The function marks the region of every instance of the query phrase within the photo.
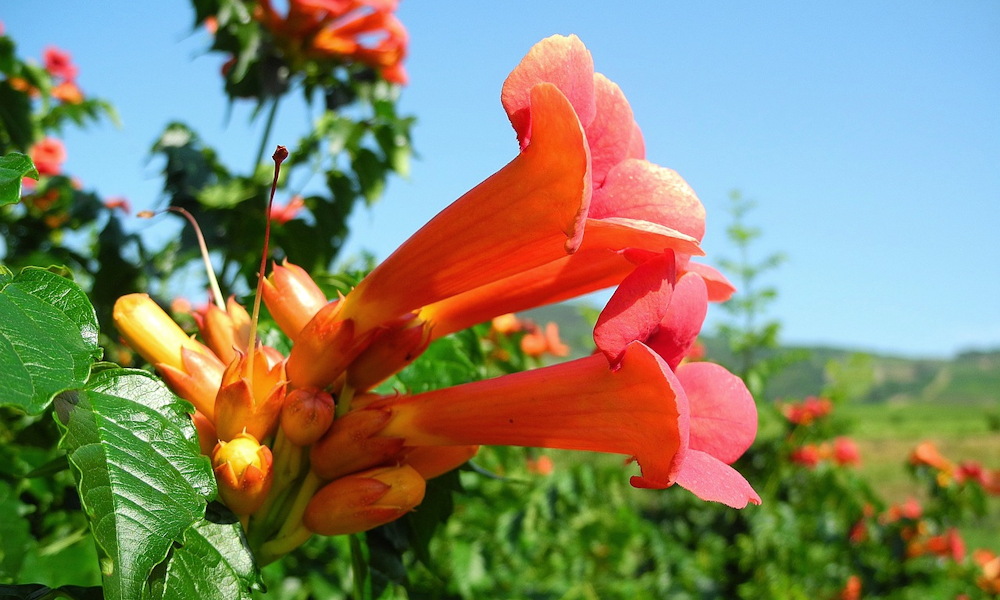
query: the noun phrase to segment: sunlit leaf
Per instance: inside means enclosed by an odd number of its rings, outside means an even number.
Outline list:
[[[252,598],[252,589],[260,589],[259,576],[253,557],[247,548],[239,525],[235,523],[217,523],[202,519],[185,531],[181,545],[174,548],[167,560],[159,569],[163,575],[151,583],[150,600],[185,600],[195,598],[202,600],[240,600]]]
[[[0,404],[16,406],[29,414],[38,414],[47,407],[53,395],[61,390],[81,386],[86,379],[92,362],[100,357],[101,351],[97,343],[98,324],[95,312],[85,294],[74,282],[42,269],[26,269],[16,276],[0,266],[0,372],[3,376],[0,382]]]
[[[0,206],[15,203],[19,201],[21,193],[22,177],[30,177],[37,180],[39,176],[37,170],[28,156],[17,152],[0,157]]]
[[[162,383],[146,372],[121,369],[99,371],[83,389],[60,394],[55,401],[55,409],[64,435],[59,445],[68,453],[70,464],[77,479],[81,501],[101,550],[106,599],[139,599],[151,570],[166,558],[175,542],[182,542],[186,530],[204,517],[206,501],[215,494],[215,484],[209,461],[200,455],[194,428],[186,412],[187,406],[175,398]]]

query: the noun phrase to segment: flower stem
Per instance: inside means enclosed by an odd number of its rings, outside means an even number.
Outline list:
[[[311,537],[312,532],[307,529],[303,526],[299,527],[283,538],[275,539],[264,543],[255,554],[258,562],[259,566],[265,566],[275,560],[297,548]]]
[[[308,504],[312,497],[324,482],[317,475],[310,471],[306,476],[300,485],[298,493],[292,506],[288,513],[284,522],[273,540],[279,540],[284,537],[291,535],[294,531],[302,526],[302,519]]]
[[[335,419],[340,418],[349,412],[353,398],[354,390],[352,386],[345,383],[341,389],[340,394],[337,396],[337,400],[335,406]]]

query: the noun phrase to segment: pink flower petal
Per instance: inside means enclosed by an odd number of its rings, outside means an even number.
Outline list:
[[[645,148],[644,139],[637,122],[633,122],[632,127],[632,133],[630,137],[630,141],[627,156],[628,158],[643,159],[645,158]]]
[[[689,402],[691,418],[690,449],[705,452],[729,465],[741,456],[752,443],[756,435],[757,425],[757,412],[753,399],[742,380],[717,364],[705,362],[684,363],[675,370],[676,374],[684,388]]]
[[[627,159],[611,168],[602,187],[594,191],[589,214],[590,218],[602,219],[614,217],[648,221],[677,230],[700,241],[705,234],[705,209],[689,185],[675,171],[638,159]]]
[[[720,272],[714,268],[705,264],[689,262],[684,267],[685,271],[693,272],[698,274],[705,280],[708,291],[708,298],[710,302],[724,302],[730,299],[736,291],[735,286]]]
[[[594,337],[597,347],[605,356],[615,369],[626,347],[634,341],[645,341],[658,327],[670,304],[675,278],[674,252],[667,252],[648,260],[640,265],[622,281],[602,312],[594,328]]]
[[[628,156],[633,130],[634,120],[632,111],[625,96],[619,87],[601,74],[594,74],[594,83],[597,111],[594,119],[585,129],[592,159],[592,172],[595,188],[601,187],[610,169]]]
[[[547,82],[554,83],[570,101],[581,124],[585,127],[593,120],[596,110],[594,91],[594,69],[592,57],[580,39],[574,35],[568,37],[556,35],[536,43],[504,82],[501,93],[501,101],[515,130],[522,149],[527,146],[531,135],[531,89],[537,84]]]
[[[748,503],[761,504],[761,499],[744,477],[733,468],[705,452],[689,449],[680,470],[676,476],[676,483],[693,493],[702,500],[720,502],[734,508],[744,508]]]
[[[686,273],[677,280],[667,313],[660,323],[657,331],[645,342],[664,359],[672,369],[676,369],[696,340],[707,313],[708,302],[706,285],[701,277],[693,273]]]

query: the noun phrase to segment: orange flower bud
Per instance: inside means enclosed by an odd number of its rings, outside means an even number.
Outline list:
[[[215,415],[215,400],[223,378],[224,366],[217,358],[184,348],[181,350],[182,362],[182,368],[178,369],[163,363],[157,363],[155,366],[167,384],[175,393],[191,403],[209,419],[214,421]]]
[[[228,442],[220,441],[213,452],[212,461],[219,489],[219,495],[228,508],[238,515],[248,515],[256,511],[264,501],[271,487],[273,458],[270,450],[265,446],[260,445],[255,437],[247,433],[241,433]]]
[[[350,413],[334,421],[328,432],[311,448],[310,457],[313,472],[322,479],[332,479],[378,465],[397,457],[403,446],[402,439],[387,437],[376,437],[389,421],[392,415],[390,410],[365,410]]]
[[[330,394],[314,388],[294,389],[286,396],[280,418],[280,424],[285,437],[296,446],[304,446],[312,444],[322,436],[328,430],[334,419],[334,400]]]
[[[377,468],[340,478],[326,485],[317,492],[307,506],[302,522],[310,531],[324,535],[341,535],[362,532],[400,518],[423,501],[425,490],[425,479],[409,465]]]
[[[129,294],[118,299],[114,305],[113,316],[116,327],[130,347],[152,364],[160,363],[183,370],[182,349],[186,348],[203,354],[209,357],[216,358],[210,349],[191,338],[146,294]]]
[[[191,415],[197,434],[201,453],[206,456],[211,456],[218,441],[216,429],[212,421],[201,412],[197,410]]]
[[[239,353],[226,370],[215,401],[215,420],[220,440],[229,440],[234,438],[244,430],[261,440],[273,434],[277,426],[287,384],[282,363],[270,367],[267,354],[259,344],[253,353],[253,377],[249,378],[249,358]]]
[[[245,308],[230,297],[225,311],[212,304],[208,305],[200,329],[202,336],[206,343],[225,364],[231,363],[236,355],[236,349],[245,350],[249,345],[249,338],[251,326],[251,319]]]
[[[416,469],[424,479],[428,480],[444,474],[457,468],[475,456],[479,449],[479,445],[463,445],[465,446],[415,447],[404,457],[404,463]]]
[[[263,299],[271,314],[281,330],[294,341],[305,326],[327,303],[326,297],[306,271],[286,260],[283,264],[274,266],[271,275],[264,280],[262,289]]]
[[[351,362],[364,348],[364,342],[370,339],[371,331],[362,340],[356,336],[354,321],[342,319],[340,315],[343,300],[325,305],[306,325],[295,339],[295,343],[289,355],[286,367],[290,382],[297,388],[324,388],[339,378]]]

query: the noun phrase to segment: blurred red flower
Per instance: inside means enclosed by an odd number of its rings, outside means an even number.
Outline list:
[[[790,456],[790,460],[794,463],[813,468],[817,466],[822,458],[821,448],[814,444],[808,444],[794,449]]]
[[[32,146],[29,150],[29,156],[35,165],[39,174],[45,176],[58,175],[62,169],[62,164],[66,159],[66,151],[64,145],[60,140],[53,138],[44,138]]]
[[[51,45],[44,50],[43,57],[45,68],[53,77],[56,77],[68,82],[74,82],[79,70],[72,63],[71,54]]]
[[[789,421],[797,425],[808,425],[817,420],[828,415],[832,410],[833,406],[830,400],[813,396],[811,396],[798,403],[790,403],[782,406],[782,412]]]
[[[305,205],[303,198],[298,195],[294,195],[286,206],[272,206],[270,216],[271,221],[280,224],[284,224],[295,218],[301,211]]]
[[[846,437],[838,437],[833,441],[832,454],[836,463],[843,466],[855,466],[861,464],[860,452],[856,443],[853,439]]]

